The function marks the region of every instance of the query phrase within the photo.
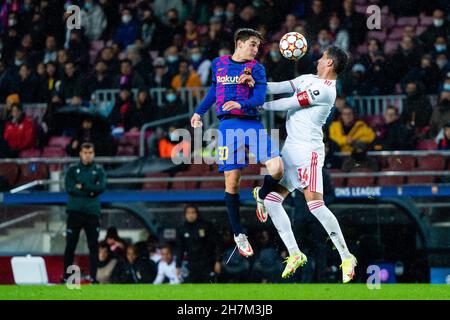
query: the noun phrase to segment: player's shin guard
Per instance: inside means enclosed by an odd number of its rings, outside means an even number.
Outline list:
[[[266,175],[264,178],[264,182],[262,187],[260,189],[258,194],[260,199],[265,199],[268,194],[273,190],[273,187],[279,183],[281,179],[276,179],[269,175]]]
[[[239,194],[231,194],[227,192],[225,192],[225,204],[226,204],[229,221],[233,232],[235,236],[237,236],[242,233],[244,235],[244,231],[240,223],[240,216],[239,207],[240,203]]]
[[[342,233],[341,229],[337,220],[333,213],[327,208],[322,200],[315,200],[307,203],[310,211],[319,221],[325,229],[339,253],[342,260],[347,259],[351,257]]]
[[[291,227],[291,223],[289,218],[287,214],[282,205],[283,197],[279,194],[275,192],[271,192],[265,197],[264,204],[267,211],[282,240],[289,251],[289,255],[293,255],[296,253],[300,252],[295,238]]]

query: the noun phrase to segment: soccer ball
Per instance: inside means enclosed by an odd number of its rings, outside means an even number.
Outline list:
[[[292,60],[297,60],[303,57],[307,50],[307,42],[305,37],[301,34],[297,32],[289,32],[284,35],[281,39],[279,43],[279,48],[282,55],[286,58]]]

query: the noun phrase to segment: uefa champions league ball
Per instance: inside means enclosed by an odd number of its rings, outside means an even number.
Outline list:
[[[303,57],[307,50],[307,42],[305,37],[301,34],[297,32],[288,32],[280,39],[279,46],[280,51],[283,56],[284,57],[291,60],[297,60]]]

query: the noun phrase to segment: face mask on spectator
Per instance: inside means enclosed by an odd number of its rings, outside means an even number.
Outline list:
[[[192,53],[191,58],[193,62],[197,62],[200,61],[201,57],[201,54],[193,54]]]
[[[167,56],[167,60],[169,63],[173,63],[177,61],[178,60],[178,56],[174,55],[169,55]]]
[[[84,8],[88,11],[92,9],[93,5],[92,3],[85,3],[84,6]]]
[[[443,88],[444,91],[450,91],[450,83],[444,83]]]
[[[122,16],[122,22],[125,24],[129,23],[131,21],[132,17],[129,15],[126,15]]]
[[[275,59],[280,57],[280,53],[277,51],[270,51],[270,56],[274,59]]]
[[[437,52],[442,52],[446,50],[446,45],[444,44],[439,44],[435,45],[435,48]]]
[[[437,60],[436,63],[440,69],[442,69],[447,65],[448,61],[445,59],[439,59],[441,60]]]
[[[218,10],[214,12],[214,16],[218,17],[222,17],[224,15],[224,11],[220,10]]]
[[[171,93],[170,93],[166,95],[166,100],[170,103],[175,102],[177,98],[176,95],[177,94]]]
[[[17,22],[15,19],[9,19],[8,22],[8,26],[11,26],[9,27],[14,26],[15,26]]]
[[[437,27],[441,27],[444,23],[444,19],[434,19],[433,22],[434,26]]]
[[[338,25],[334,24],[330,24],[329,26],[330,30],[334,31],[338,29]]]
[[[15,59],[14,63],[16,67],[17,66],[21,66],[23,63],[23,61],[19,59]]]
[[[234,12],[226,11],[225,14],[228,19],[235,17],[234,16]]]

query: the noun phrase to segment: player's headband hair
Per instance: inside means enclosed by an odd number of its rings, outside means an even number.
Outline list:
[[[86,143],[81,144],[80,150],[87,149],[94,149],[94,145],[93,144],[89,142],[84,142]]]
[[[330,46],[326,51],[328,56],[332,61],[333,59],[333,69],[338,75],[347,70],[350,64],[350,58],[349,54],[340,48],[336,46]]]
[[[261,45],[264,41],[263,37],[261,33],[253,29],[247,28],[241,28],[236,31],[234,35],[234,40],[235,46],[237,45],[237,41],[240,40],[245,42],[247,40],[251,37],[255,37],[259,39],[261,43]]]

